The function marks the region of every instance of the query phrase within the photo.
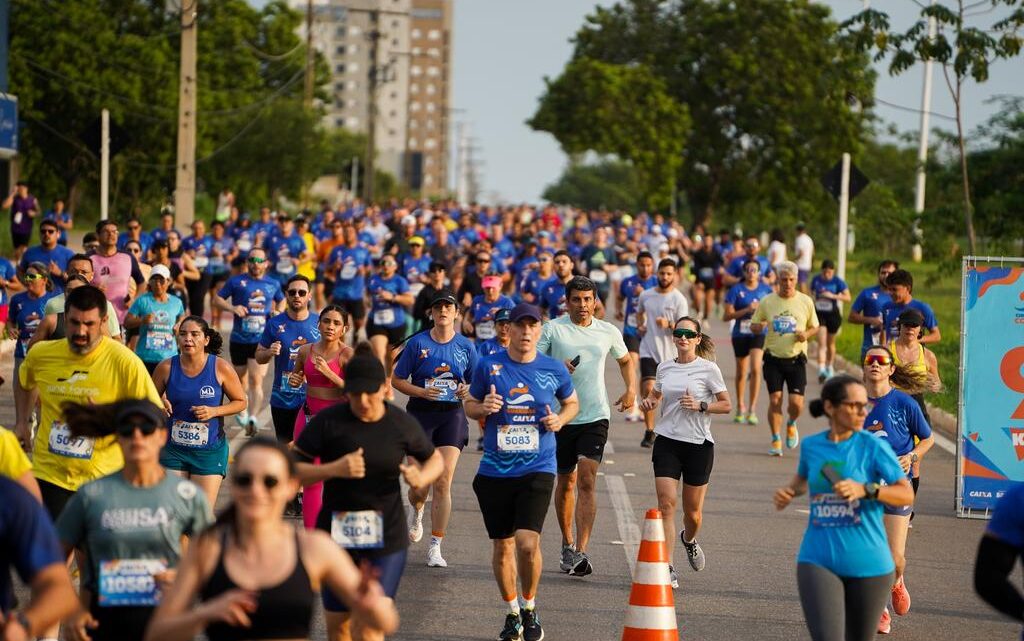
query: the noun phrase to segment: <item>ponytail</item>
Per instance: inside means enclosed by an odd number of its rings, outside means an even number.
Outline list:
[[[701,325],[698,320],[689,316],[685,316],[677,319],[673,327],[677,327],[680,323],[685,321],[694,325],[699,335],[699,341],[695,349],[696,355],[699,357],[713,362],[716,358],[716,350],[714,342],[711,336],[702,332]]]
[[[816,418],[827,415],[824,404],[826,401],[835,406],[845,401],[849,397],[848,388],[852,385],[864,385],[861,381],[847,374],[839,374],[828,379],[822,389],[820,398],[811,401],[809,405],[809,410],[812,416]]]
[[[895,368],[889,379],[891,385],[908,394],[913,395],[920,394],[930,390],[930,376],[928,372],[915,371],[908,364],[896,364],[895,354],[888,347],[881,345],[871,346],[867,351],[882,351],[886,353]]]
[[[96,405],[77,403],[68,401],[63,403],[61,407],[65,421],[72,435],[76,437],[101,438],[114,434],[116,429],[116,418],[121,402],[116,402]]]
[[[209,339],[208,343],[205,348],[205,353],[217,356],[221,354],[223,347],[223,338],[220,333],[212,328],[207,321],[200,316],[195,315],[191,315],[184,318],[179,325],[179,328],[187,322],[191,322],[197,324],[202,330],[205,337]]]

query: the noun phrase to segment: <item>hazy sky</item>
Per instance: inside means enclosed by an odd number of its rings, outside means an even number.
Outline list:
[[[453,106],[465,111],[454,116],[469,121],[481,161],[484,200],[538,201],[545,186],[559,177],[566,158],[550,134],[534,132],[523,123],[533,114],[544,88],[543,76],[557,76],[571,55],[570,39],[596,5],[610,6],[614,2],[586,0],[455,0]],[[966,86],[965,116],[969,129],[983,122],[995,109],[984,102],[996,94],[1020,93],[1024,82],[1024,58],[994,63],[988,83]],[[891,77],[881,68],[875,97],[916,111],[920,106],[923,70],[922,66],[895,79]],[[901,130],[916,132],[919,128],[919,115],[879,104],[875,110],[881,117],[896,124]],[[886,0],[885,5],[897,26],[911,24],[920,10],[912,0]],[[932,112],[953,115],[952,102],[938,67],[934,69]],[[861,10],[862,0],[827,0],[839,21]],[[931,128],[955,129],[954,122],[932,116]]]

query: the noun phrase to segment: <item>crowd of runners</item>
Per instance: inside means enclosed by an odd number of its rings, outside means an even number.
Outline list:
[[[755,425],[762,378],[769,397],[767,454],[778,458],[800,446],[797,473],[773,498],[780,510],[801,494],[810,494],[810,516],[796,571],[802,604],[813,639],[870,639],[911,607],[905,550],[923,461],[933,442],[924,396],[941,388],[936,360],[927,345],[941,340],[932,308],[915,298],[913,276],[891,260],[878,265],[878,283],[854,298],[829,259],[814,263],[814,244],[800,225],[789,257],[780,230],[765,237],[684,227],[660,215],[583,212],[563,208],[329,205],[296,217],[264,208],[251,217],[226,203],[211,222],[179,231],[169,212],[148,232],[137,218],[101,221],[78,247],[68,248],[69,215],[43,212],[24,184],[4,205],[39,231],[39,245],[29,244],[33,227],[14,233],[15,261],[0,260],[3,321],[14,343],[16,424],[0,433],[0,623],[5,639],[57,639],[60,625],[70,639],[189,639],[204,630],[209,639],[308,639],[315,598],[324,603],[329,639],[380,639],[399,625],[394,600],[413,545],[429,530],[425,565],[444,569],[453,477],[467,444],[483,452],[472,487],[493,549],[492,566],[505,613],[497,639],[537,641],[544,636],[536,597],[542,569],[541,530],[553,499],[561,537],[557,566],[573,577],[596,572],[587,550],[597,514],[596,482],[614,409],[627,421],[643,423],[640,447],[651,448],[654,487],[667,531],[677,532],[689,567],[700,572],[707,561],[698,539],[715,456],[712,415],[732,415],[735,423]],[[835,338],[843,321],[863,326],[862,378],[836,373]],[[809,412],[828,416],[829,430],[800,439],[811,340],[817,340],[817,373],[825,388]],[[1004,511],[986,539],[987,567],[1004,568],[1006,548],[1019,549],[1024,536]],[[737,373],[731,391],[717,364],[708,325],[728,324]],[[1021,617],[1020,594],[999,583],[983,586],[1004,611]],[[31,600],[15,608],[8,564],[31,586]],[[609,355],[626,391],[609,399],[605,373]]]

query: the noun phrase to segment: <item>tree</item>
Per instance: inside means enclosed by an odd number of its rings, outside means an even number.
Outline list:
[[[602,159],[592,164],[570,163],[557,181],[547,186],[543,194],[544,200],[563,205],[570,205],[587,210],[639,211],[647,207],[647,203],[642,195],[636,170],[629,163],[614,159]]]
[[[953,8],[937,2],[921,9],[920,19],[904,31],[893,30],[888,15],[881,11],[865,10],[842,25],[853,35],[858,48],[865,51],[876,49],[876,61],[892,54],[889,70],[891,75],[898,75],[913,67],[919,61],[933,60],[941,64],[944,78],[954,104],[963,201],[963,215],[969,250],[972,255],[977,253],[977,245],[968,168],[968,155],[962,113],[964,83],[970,78],[981,84],[988,79],[990,63],[994,60],[1010,58],[1019,54],[1024,38],[1018,33],[1024,26],[1024,6],[1020,0],[982,0],[971,2],[958,0],[950,3]],[[1009,9],[1009,14],[988,26],[977,26],[971,18],[988,14],[991,10],[979,10],[985,4],[996,10],[1001,6]],[[937,29],[933,36],[929,23],[933,23]]]

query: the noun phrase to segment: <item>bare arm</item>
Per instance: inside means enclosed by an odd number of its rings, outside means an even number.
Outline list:
[[[941,335],[938,325],[932,329],[926,334],[922,336],[919,340],[920,343],[926,345],[939,343],[941,340]]]
[[[31,580],[31,600],[24,614],[29,623],[29,629],[24,631],[27,638],[34,638],[76,611],[79,603],[71,583],[70,576],[64,562],[50,564],[38,572]]]
[[[637,394],[636,373],[632,365],[632,361],[628,353],[620,359],[616,359],[626,388],[623,394],[616,403],[618,411],[623,412],[632,408],[634,404]]]
[[[53,314],[47,314],[40,322],[28,344],[26,349],[31,349],[36,343],[47,340],[53,332],[56,327],[56,323],[57,315]]]
[[[774,494],[773,501],[777,510],[783,510],[793,499],[806,493],[808,485],[807,480],[798,474],[793,477],[788,485],[778,488]]]

